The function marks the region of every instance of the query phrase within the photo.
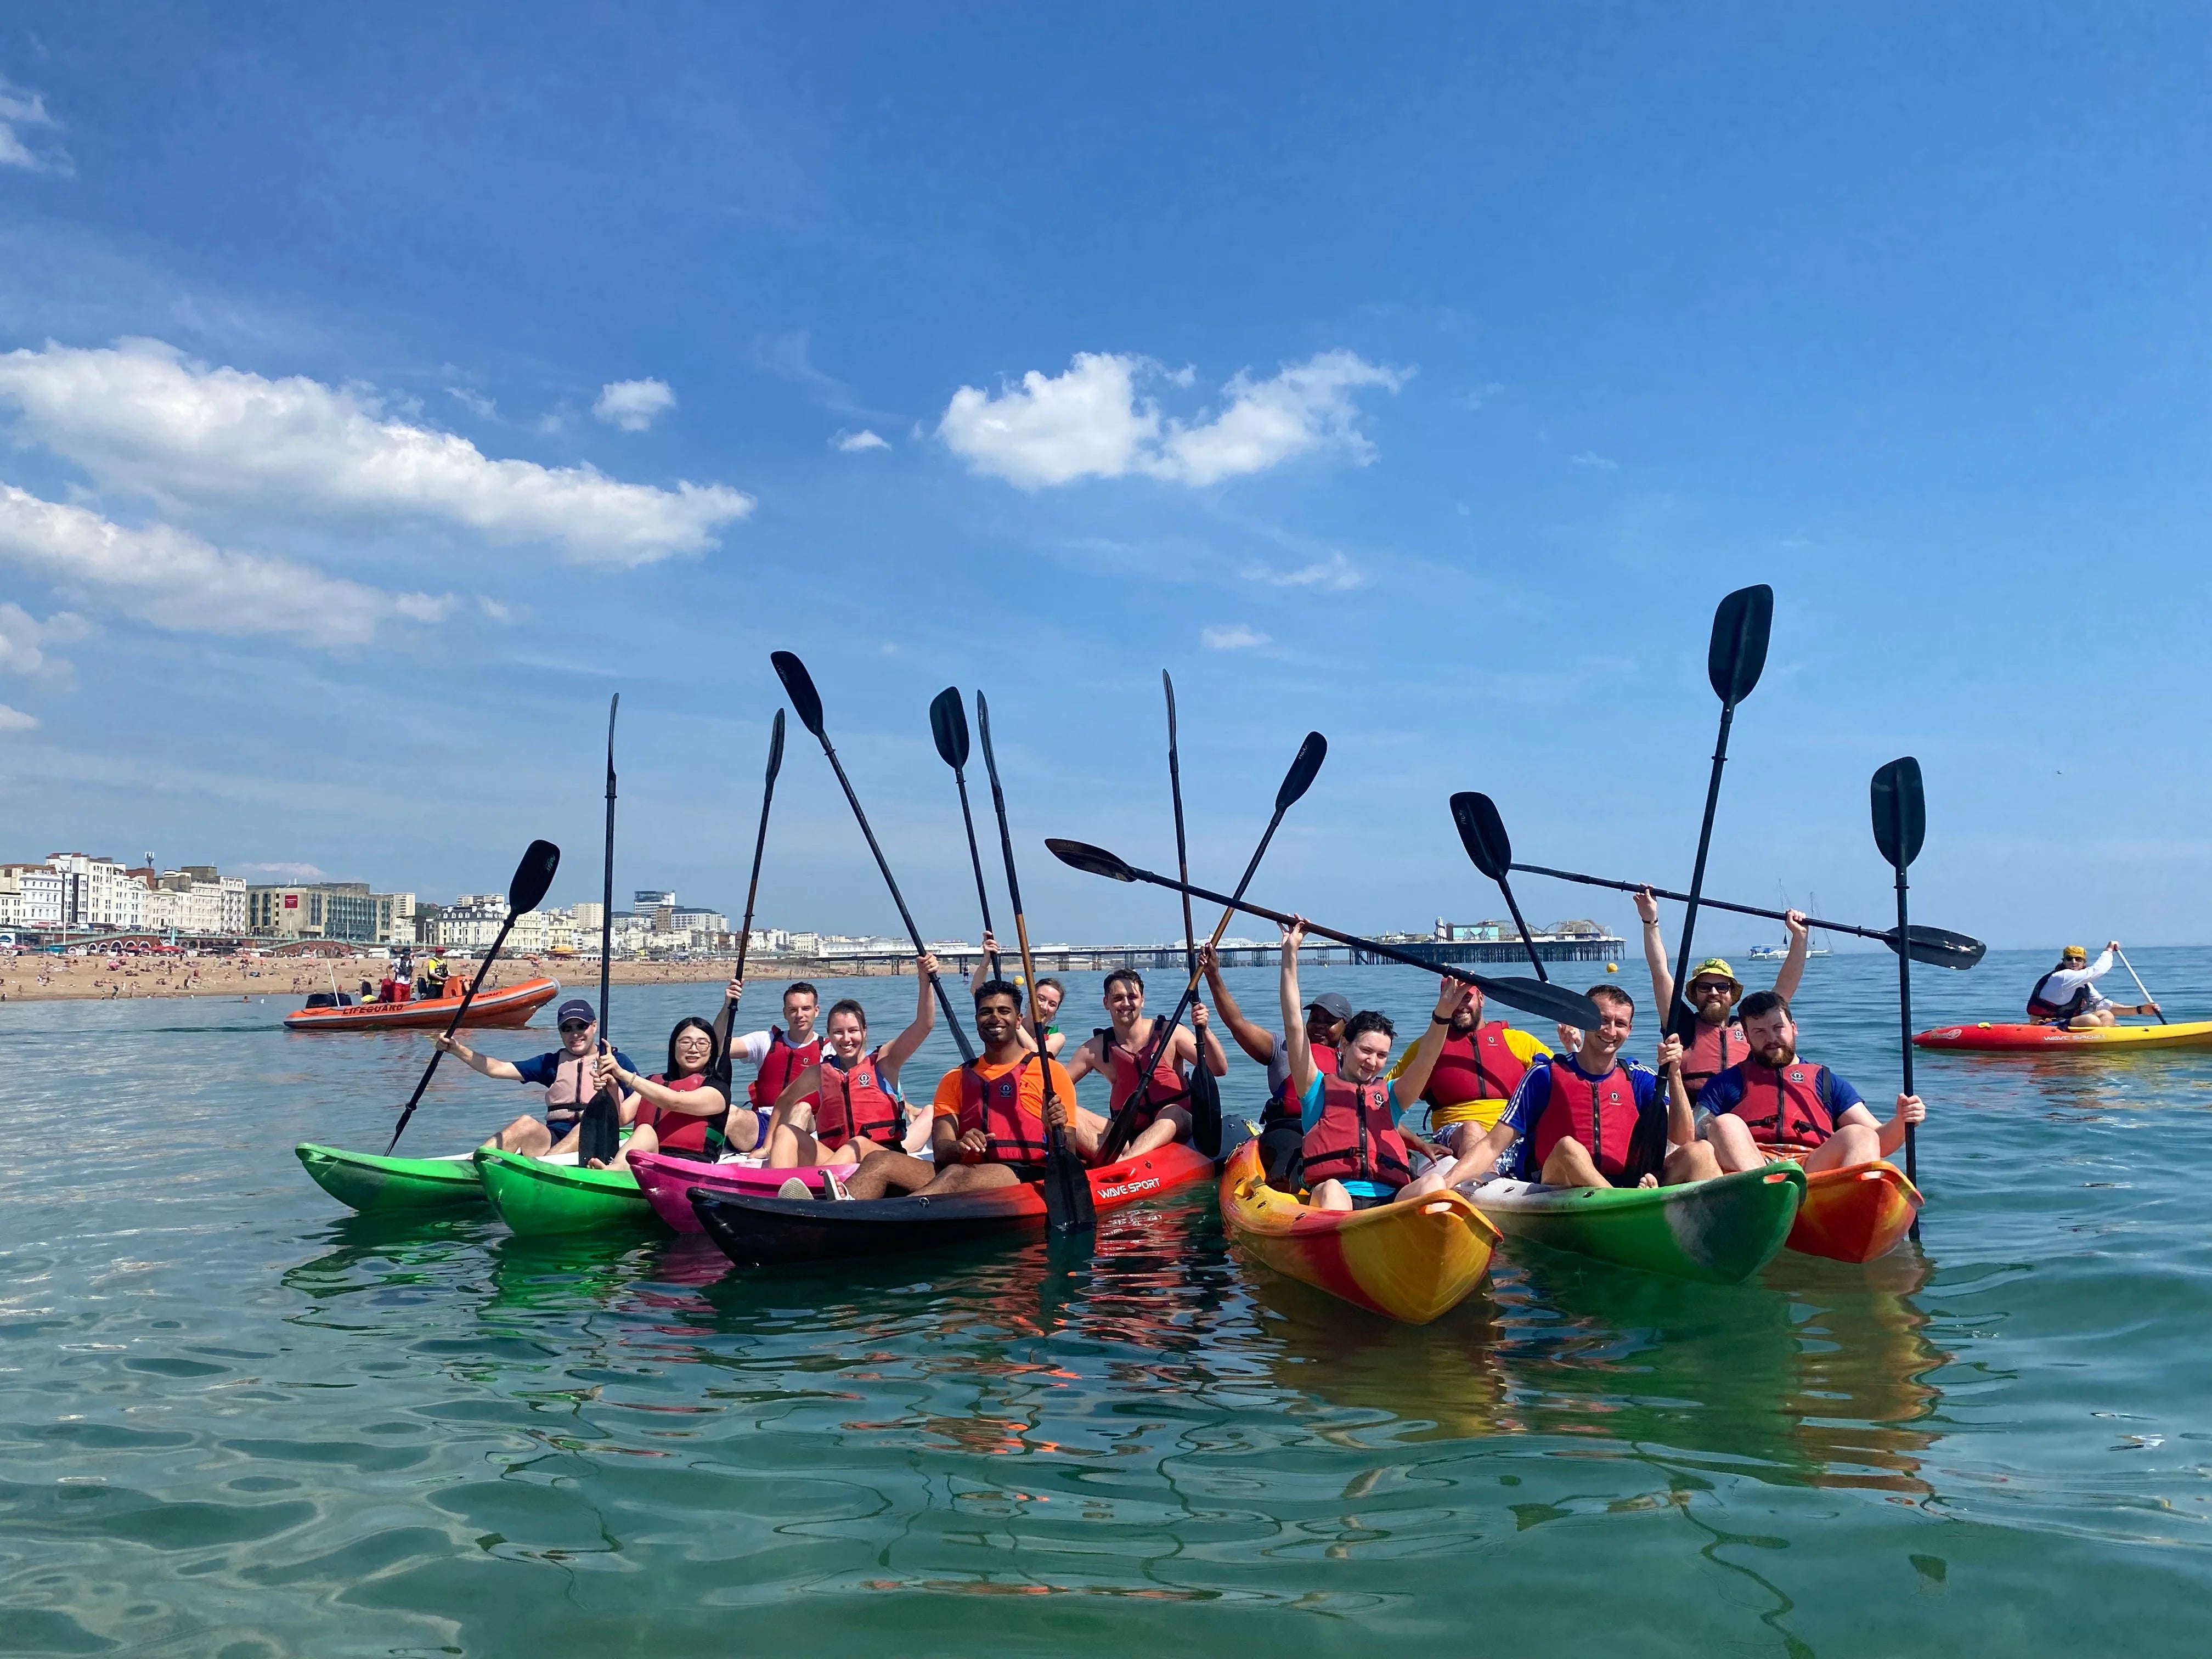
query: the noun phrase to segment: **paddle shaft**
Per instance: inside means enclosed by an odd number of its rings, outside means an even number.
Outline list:
[[[2124,953],[2116,951],[2115,955],[2127,970],[2146,1005],[2155,1006],[2155,1000],[2148,992],[2145,985]],[[2168,1023],[2161,1010],[2156,1016],[2160,1024],[2164,1024]]]
[[[1688,895],[1643,884],[1604,878],[1516,861],[1510,868],[1526,873],[1534,873],[1582,884],[1633,894],[1648,890],[1656,898],[1686,902]],[[1826,932],[1844,933],[1893,945],[1896,935],[1880,931],[1808,917],[1804,925]],[[1784,912],[1701,897],[1697,901],[1701,907],[1779,921],[1788,920]]]
[[[859,799],[825,732],[817,732],[818,740],[870,848],[918,956],[925,952],[925,945]],[[933,989],[941,1012],[965,1062],[973,1062],[976,1054],[965,1030],[958,1022],[939,975],[932,975]]]
[[[597,1021],[600,1053],[612,1053],[608,1034],[611,975],[611,911],[614,886],[614,847],[617,788],[614,755],[614,734],[619,700],[618,692],[611,700],[605,781],[601,942]],[[580,1166],[596,1158],[603,1162],[612,1158],[619,1139],[619,1092],[614,1091],[609,1113],[596,1109],[611,1091],[603,1090],[592,1097],[591,1115],[579,1115],[578,1159]]]
[[[980,858],[978,842],[973,823],[969,798],[965,787],[963,769],[955,766],[954,771],[978,895],[983,927],[986,933],[993,933],[986,882]],[[989,977],[996,979],[1001,975],[1000,953],[994,949],[988,955]]]
[[[516,919],[511,912],[503,922],[443,1035],[450,1039],[459,1029]],[[410,1100],[406,1104],[385,1154],[389,1157],[414,1113],[443,1055],[444,1050],[435,1048]]]
[[[1903,1093],[1915,1095],[1911,991],[1911,961],[1908,952],[1898,951]],[[1900,863],[1894,867],[1899,938],[1905,938],[1908,909],[1906,866]],[[1916,1126],[1907,1124],[1905,1143],[1905,1176],[1917,1185],[1917,1146]],[[1917,1214],[1911,1228],[1911,1237],[1917,1240],[1920,1235]]]
[[[777,772],[773,765],[766,778],[744,915],[736,951],[732,978],[742,983],[744,975],[759,881],[763,860],[765,839]],[[717,1049],[726,1071],[729,1044],[734,1025],[737,1005],[726,1000],[715,1022],[714,1036]]]
[[[1683,898],[1686,908],[1674,973],[1672,1003],[1661,1032],[1681,1034],[1696,1014],[1683,993],[1691,963],[1694,928],[1700,901],[1735,708],[1732,703],[1723,702],[1690,890]]]
[[[1536,975],[1541,981],[1549,982],[1549,975],[1531,937],[1509,882],[1501,874],[1497,882],[1508,905],[1509,911],[1527,951]]]
[[[1194,938],[1194,923],[1189,890],[1185,818],[1180,784],[1179,745],[1176,705],[1171,678],[1164,669],[1163,680],[1166,696],[1169,730],[1168,763],[1176,847],[1179,879],[1186,884],[1180,895],[1187,972],[1190,984],[1194,987],[1200,975]],[[1171,1041],[1174,1027],[1170,1026],[1164,1038],[1155,1033],[1156,1049],[1150,1063],[1139,1073],[1140,1097],[1149,1099],[1150,1077],[1158,1062],[1158,1055],[1166,1042]],[[1196,1064],[1204,1065],[1204,1055],[1200,1053]]]

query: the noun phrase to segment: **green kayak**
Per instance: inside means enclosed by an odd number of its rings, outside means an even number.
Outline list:
[[[389,1157],[302,1142],[295,1151],[310,1176],[333,1198],[360,1212],[376,1213],[440,1209],[483,1203],[486,1195],[470,1153],[430,1158]]]
[[[1645,1188],[1562,1188],[1502,1178],[1460,1188],[1505,1236],[1586,1255],[1618,1265],[1704,1282],[1737,1284],[1758,1271],[1783,1247],[1805,1189],[1805,1176],[1794,1164],[1769,1167],[1680,1185]]]
[[[627,1169],[592,1170],[574,1164],[537,1159],[482,1147],[474,1155],[485,1194],[506,1224],[519,1236],[543,1236],[574,1233],[615,1228],[645,1228],[662,1225],[632,1174]]]

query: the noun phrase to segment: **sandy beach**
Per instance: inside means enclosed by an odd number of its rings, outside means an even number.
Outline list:
[[[383,957],[312,958],[216,957],[173,958],[139,957],[60,957],[27,954],[0,959],[0,1000],[97,1000],[193,996],[271,998],[291,1001],[336,988],[357,994],[362,980],[375,981],[386,967]],[[610,977],[617,985],[726,981],[735,969],[733,959],[684,962],[616,961]],[[486,983],[487,990],[546,975],[578,988],[596,988],[597,962],[526,957],[497,963]],[[884,965],[787,962],[749,963],[749,979],[756,985],[802,977],[845,977],[859,972],[884,973]],[[473,964],[453,959],[455,973],[473,973]]]

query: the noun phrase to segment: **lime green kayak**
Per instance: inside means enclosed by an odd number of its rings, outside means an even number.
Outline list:
[[[662,1225],[633,1174],[625,1168],[599,1170],[580,1167],[572,1160],[563,1164],[482,1147],[474,1155],[485,1194],[512,1231],[523,1236],[559,1235],[617,1228],[645,1228]]]
[[[1710,1283],[1737,1284],[1758,1271],[1783,1247],[1807,1186],[1802,1171],[1793,1165],[1777,1165],[1695,1182],[1646,1188],[1583,1188],[1500,1179],[1461,1188],[1504,1236],[1633,1268]]]
[[[310,1143],[300,1143],[295,1151],[310,1176],[337,1200],[364,1214],[434,1210],[483,1203],[486,1194],[470,1153],[430,1158],[387,1157]]]

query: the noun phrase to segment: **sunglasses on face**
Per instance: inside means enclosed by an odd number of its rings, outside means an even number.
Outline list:
[[[591,1027],[588,1023],[580,1023],[573,1022],[562,1024],[558,1029],[561,1034],[565,1036],[589,1030]]]
[[[1701,995],[1715,994],[1733,994],[1735,987],[1725,982],[1699,981],[1693,984],[1692,988],[1692,994]]]

